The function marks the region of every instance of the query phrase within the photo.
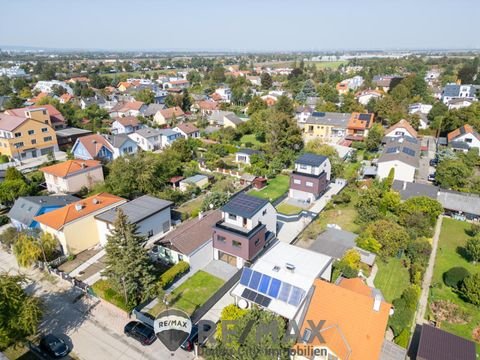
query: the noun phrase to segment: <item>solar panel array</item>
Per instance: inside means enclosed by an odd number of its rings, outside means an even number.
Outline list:
[[[305,295],[305,291],[302,289],[290,284],[264,274],[260,273],[249,268],[244,268],[239,283],[250,289],[245,289],[242,297],[253,301],[262,306],[269,306],[271,299],[263,295],[267,295],[272,298],[294,306],[298,306]],[[243,295],[246,294],[253,298],[251,299]],[[262,303],[267,303],[268,299],[268,305],[262,305]],[[245,293],[245,290],[249,290],[250,292]]]
[[[254,302],[263,307],[268,307],[271,301],[271,299],[263,295],[251,290],[246,288],[242,293],[242,297],[246,299]]]
[[[364,121],[369,121],[371,117],[371,115],[369,114],[361,113],[360,115],[359,113],[358,119]]]
[[[401,150],[406,154],[411,156],[415,156],[415,151],[407,147],[405,147]]]
[[[406,136],[405,139],[409,142],[415,144],[417,144],[418,143],[417,139],[414,138],[410,136]]]
[[[387,148],[386,153],[388,154],[397,152],[400,149],[397,147],[390,147],[392,148]]]

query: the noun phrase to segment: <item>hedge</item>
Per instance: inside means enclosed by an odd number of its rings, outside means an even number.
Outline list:
[[[164,290],[168,288],[179,278],[185,274],[190,270],[190,264],[184,261],[180,261],[165,272],[161,275],[159,279],[158,284]]]
[[[470,275],[469,271],[466,268],[462,267],[453,267],[446,271],[443,275],[443,280],[446,285],[450,287],[458,289],[461,285],[465,278]]]

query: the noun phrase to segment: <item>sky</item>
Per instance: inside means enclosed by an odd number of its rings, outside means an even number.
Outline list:
[[[0,19],[0,46],[19,46],[70,49],[141,50],[205,50],[240,51],[312,51],[360,49],[364,50],[427,49],[480,49],[480,37],[476,26],[480,12],[480,1],[476,0],[259,0],[76,0],[2,0],[2,15]]]

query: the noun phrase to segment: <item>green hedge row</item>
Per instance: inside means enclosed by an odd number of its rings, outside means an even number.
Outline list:
[[[190,264],[184,261],[180,261],[169,269],[164,273],[160,276],[158,283],[159,287],[163,288],[161,289],[166,289],[172,285],[175,280],[176,280],[185,274],[190,270]]]

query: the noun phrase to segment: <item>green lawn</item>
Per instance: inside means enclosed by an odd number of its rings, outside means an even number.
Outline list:
[[[255,134],[245,134],[247,135],[243,135],[240,139],[240,143],[243,144],[250,143],[254,145],[259,145],[263,143],[259,141],[258,141],[255,136]]]
[[[344,61],[325,61],[307,62],[305,63],[306,65],[315,64],[315,65],[319,70],[326,69],[336,69],[341,65],[345,64],[348,62],[343,60]]]
[[[381,290],[386,300],[391,303],[395,299],[399,297],[402,293],[410,284],[408,269],[403,266],[402,259],[392,258],[385,262],[381,260],[377,260],[378,271],[374,281],[375,287]]]
[[[276,207],[276,208],[278,212],[287,215],[294,215],[300,213],[303,209],[299,207],[283,202]]]
[[[316,221],[319,225],[321,229],[325,229],[327,226],[327,224],[337,224],[344,230],[356,233],[360,231],[359,225],[354,222],[358,214],[357,210],[352,206],[336,206],[334,209],[326,210],[320,214],[318,220]]]
[[[128,312],[131,310],[126,304],[125,301],[124,296],[118,292],[112,285],[109,280],[101,279],[92,285],[92,289],[97,296],[107,301],[121,309],[122,309]]]
[[[440,300],[445,300],[458,305],[461,310],[470,316],[470,321],[466,324],[452,324],[445,321],[440,323],[440,327],[457,335],[470,339],[472,339],[472,333],[474,329],[480,326],[480,313],[479,308],[462,300],[457,293],[443,283],[443,273],[455,266],[461,266],[473,273],[480,271],[480,264],[475,265],[467,261],[458,251],[464,246],[466,241],[469,237],[465,231],[470,227],[469,223],[455,220],[448,218],[444,218],[441,231],[435,263],[434,272],[430,294],[429,302]],[[477,352],[479,354],[480,346],[477,342]]]
[[[187,214],[190,216],[196,216],[200,210],[206,195],[202,194],[198,196],[198,197],[183,204],[176,209],[178,212]]]
[[[178,287],[168,296],[169,306],[183,311],[190,315],[192,315],[196,309],[203,305],[224,283],[223,280],[205,272],[200,270]],[[155,317],[166,308],[162,301],[160,302],[148,312]]]
[[[249,192],[249,195],[272,201],[274,201],[282,196],[286,192],[288,191],[289,187],[289,176],[285,175],[277,175],[275,178],[268,180],[268,185],[264,188],[260,190],[256,190],[254,189]]]

